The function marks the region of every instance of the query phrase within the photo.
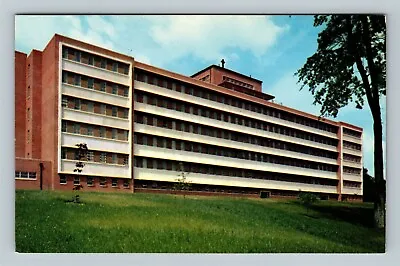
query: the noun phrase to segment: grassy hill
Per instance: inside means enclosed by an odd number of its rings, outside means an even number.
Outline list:
[[[63,252],[140,253],[258,253],[307,252],[311,253],[340,252],[385,252],[385,232],[372,229],[373,205],[362,203],[346,203],[330,201],[321,201],[308,211],[295,200],[253,199],[222,197],[181,196],[171,195],[91,193],[79,192],[83,204],[78,204],[67,202],[74,194],[70,192],[24,191],[16,191],[16,233],[16,252]]]

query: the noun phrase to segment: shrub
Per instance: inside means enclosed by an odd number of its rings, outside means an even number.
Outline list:
[[[306,192],[300,192],[298,196],[299,201],[300,199],[301,204],[305,206],[307,209],[307,213],[309,208],[312,204],[313,204],[319,200],[318,196],[312,193]]]

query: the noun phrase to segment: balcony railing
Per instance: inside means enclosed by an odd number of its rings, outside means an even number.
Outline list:
[[[315,192],[330,193],[337,194],[337,186],[332,186],[300,183],[298,182],[291,182],[271,180],[257,179],[239,177],[235,177],[216,175],[212,175],[196,173],[190,173],[187,178],[187,180],[195,184],[202,184],[222,186],[227,186],[242,187],[255,188],[272,189],[283,190]],[[172,182],[177,182],[177,171],[160,170],[156,169],[140,168],[134,167],[134,173],[135,179],[142,180],[150,180]]]

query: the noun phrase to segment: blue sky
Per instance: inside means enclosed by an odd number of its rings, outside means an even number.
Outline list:
[[[306,89],[299,91],[300,87],[294,74],[316,50],[318,32],[322,29],[313,27],[313,16],[195,16],[95,16],[16,16],[15,33],[15,50],[28,53],[33,49],[42,50],[55,33],[61,34],[132,56],[139,61],[186,75],[190,75],[212,64],[218,64],[223,57],[226,62],[226,67],[263,81],[263,91],[276,96],[276,101],[284,105],[318,115],[321,107],[312,105],[313,97]],[[363,141],[364,165],[373,175],[373,136],[372,119],[368,105],[361,110],[355,108],[353,103],[341,110],[336,119],[362,127],[364,131]],[[382,102],[382,112],[385,130],[386,128],[386,103],[384,98]],[[386,134],[384,129],[384,152],[386,149]]]

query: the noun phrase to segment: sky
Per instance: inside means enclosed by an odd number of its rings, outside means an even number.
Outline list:
[[[63,35],[132,56],[135,60],[189,76],[212,64],[220,64],[221,58],[225,60],[225,67],[263,81],[263,92],[274,95],[278,103],[319,116],[320,106],[313,105],[313,96],[306,88],[300,91],[300,87],[294,74],[317,49],[317,37],[322,28],[313,26],[313,16],[290,16],[286,15],[268,16],[208,15],[201,16],[185,15],[168,16],[146,15],[123,15],[103,16],[95,15],[69,16],[65,15],[51,16],[42,16],[20,15],[15,17],[15,50],[29,54],[32,49],[42,50],[55,33]],[[337,117],[332,119],[349,123],[364,128],[363,145],[364,165],[372,176],[374,174],[373,157],[373,122],[369,107],[365,105],[363,109],[357,109],[353,103],[341,109]],[[386,155],[386,101],[382,98],[383,140],[383,148]]]

